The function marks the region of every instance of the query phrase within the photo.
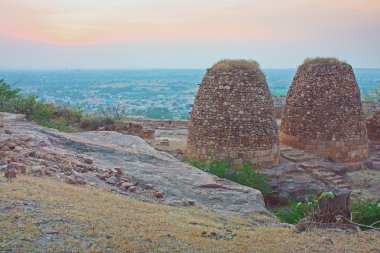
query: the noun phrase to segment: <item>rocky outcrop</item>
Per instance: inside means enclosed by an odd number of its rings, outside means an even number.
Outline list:
[[[38,176],[45,175],[59,178],[70,184],[89,184],[110,190],[139,199],[177,206],[195,206],[207,210],[243,216],[248,216],[259,214],[271,215],[265,208],[262,194],[258,191],[226,180],[220,179],[193,167],[180,162],[167,153],[158,152],[137,136],[132,136],[110,131],[100,131],[69,134],[38,126],[25,120],[22,115],[0,113],[0,122],[4,122],[5,129],[13,129],[11,134],[2,133],[0,137],[1,148],[0,155],[0,167],[3,171],[10,167],[18,169],[25,168],[25,173]],[[15,163],[19,163],[16,167]]]
[[[317,59],[307,60],[299,67],[288,92],[283,114],[283,118],[280,129],[280,142],[315,154],[321,157],[329,158],[338,162],[349,162],[358,161],[368,156],[368,143],[367,134],[359,90],[352,67],[346,63],[340,62],[335,59]]]
[[[126,134],[132,135],[136,135],[144,139],[154,139],[155,130],[153,129],[144,127],[142,124],[135,122],[129,122],[125,123],[120,123],[113,125],[107,125],[96,130],[103,131],[113,131]]]
[[[220,62],[207,70],[197,94],[189,120],[187,150],[188,155],[200,159],[204,159],[211,155],[213,159],[222,160],[231,160],[235,162],[251,162],[254,167],[267,167],[278,164],[279,160],[278,130],[276,125],[273,104],[264,74],[259,68],[258,64],[245,61],[227,61],[227,67],[219,68]],[[247,68],[241,68],[240,64],[252,66]]]

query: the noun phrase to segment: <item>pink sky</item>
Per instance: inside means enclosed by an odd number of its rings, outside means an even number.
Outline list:
[[[0,62],[0,67],[206,67],[221,58],[254,58],[261,62],[263,66],[277,68],[295,67],[307,56],[336,56],[345,60],[358,67],[380,67],[379,47],[380,43],[380,0],[191,0],[0,0],[0,53],[7,55],[7,63]]]

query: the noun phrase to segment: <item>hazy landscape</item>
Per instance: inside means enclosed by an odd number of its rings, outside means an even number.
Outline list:
[[[199,84],[206,70],[198,69],[153,69],[133,70],[113,69],[43,70],[0,70],[0,79],[4,79],[8,84],[14,84],[15,88],[21,88],[23,93],[36,95],[41,99],[62,106],[82,108],[87,113],[96,112],[101,107],[105,107],[119,103],[124,105],[128,114],[132,116],[140,116],[148,118],[169,119],[187,119]],[[295,73],[296,69],[263,69],[272,95],[286,95],[289,86]],[[376,87],[380,77],[380,69],[363,69],[357,68],[355,72],[363,99]]]

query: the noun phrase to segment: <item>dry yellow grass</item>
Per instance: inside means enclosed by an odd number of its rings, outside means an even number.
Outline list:
[[[306,58],[303,63],[302,65],[306,66],[314,64],[328,65],[335,64],[345,63],[344,61],[340,61],[340,60],[334,57],[316,57],[314,58]]]
[[[211,70],[221,70],[234,69],[253,70],[260,70],[260,68],[259,63],[253,60],[249,60],[239,59],[235,60],[229,59],[224,59],[222,60],[221,60],[212,66]]]
[[[293,229],[252,226],[251,222],[235,217],[226,216],[203,211],[195,208],[178,208],[142,202],[92,187],[86,186],[82,187],[69,185],[50,178],[40,178],[22,177],[12,182],[7,182],[0,178],[0,249],[24,252],[70,252],[76,250],[82,252],[156,252],[315,252],[379,252],[380,246],[380,233],[371,232],[348,233],[340,231],[311,231],[304,233],[296,233]],[[218,240],[201,236],[204,231],[208,233],[214,232],[220,234],[236,233],[236,237],[230,240],[222,239]],[[330,236],[334,242],[334,245],[318,243],[317,239],[324,235]],[[50,236],[45,240],[46,230],[56,230],[59,234]],[[34,209],[29,207],[35,205]]]

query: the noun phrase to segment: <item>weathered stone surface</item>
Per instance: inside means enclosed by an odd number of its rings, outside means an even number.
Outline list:
[[[380,144],[380,111],[379,109],[376,113],[366,120],[366,126],[368,134],[368,138],[372,141],[378,144]]]
[[[270,184],[274,192],[267,196],[265,200],[267,204],[272,205],[284,205],[288,204],[290,200],[301,201],[305,201],[308,197],[308,199],[312,199],[316,191],[325,188],[325,184],[320,181],[316,180],[300,179],[270,179]]]
[[[24,142],[22,147],[25,153],[24,162],[29,165],[42,165],[47,164],[48,171],[54,171],[56,176],[72,184],[82,184],[87,181],[94,182],[100,187],[119,192],[126,192],[119,188],[119,184],[115,185],[107,184],[104,180],[98,179],[116,178],[115,183],[124,182],[130,178],[130,182],[138,183],[142,186],[150,185],[154,186],[154,191],[138,191],[132,196],[137,198],[145,192],[151,197],[147,201],[158,201],[154,196],[154,192],[164,192],[164,198],[159,201],[166,204],[191,200],[195,202],[197,207],[207,210],[215,211],[247,217],[256,214],[265,214],[272,217],[265,207],[263,197],[259,191],[242,186],[227,180],[220,179],[198,169],[178,161],[169,154],[155,150],[139,137],[109,131],[77,133],[73,134],[59,132],[55,130],[42,127],[29,122],[17,120],[19,116],[0,112],[0,121],[5,123],[6,127],[11,126],[15,135],[26,134],[34,137],[30,142]],[[93,163],[104,169],[97,171],[88,171],[84,173],[79,173],[74,170],[84,160],[77,154],[93,158]],[[12,151],[0,152],[0,159],[5,161],[5,155]],[[215,188],[205,188],[201,185],[219,185]],[[121,175],[118,170],[113,170],[120,166],[123,170]],[[33,156],[28,155],[33,149]],[[46,145],[40,146],[43,141]],[[106,168],[112,168],[109,172]]]
[[[276,125],[273,104],[264,74],[259,68],[247,69],[241,69],[232,67],[227,69],[208,69],[198,90],[189,120],[187,149],[188,155],[200,159],[204,159],[212,153],[214,159],[222,160],[226,159],[238,162],[252,162],[254,167],[265,167],[278,164],[279,160],[278,130]]]
[[[360,91],[356,82],[352,67],[348,64],[337,61],[327,62],[316,60],[312,60],[305,63],[299,67],[288,92],[283,114],[283,118],[280,129],[280,142],[333,160],[339,162],[347,162],[358,161],[368,156],[368,143],[367,134],[360,96]]]

